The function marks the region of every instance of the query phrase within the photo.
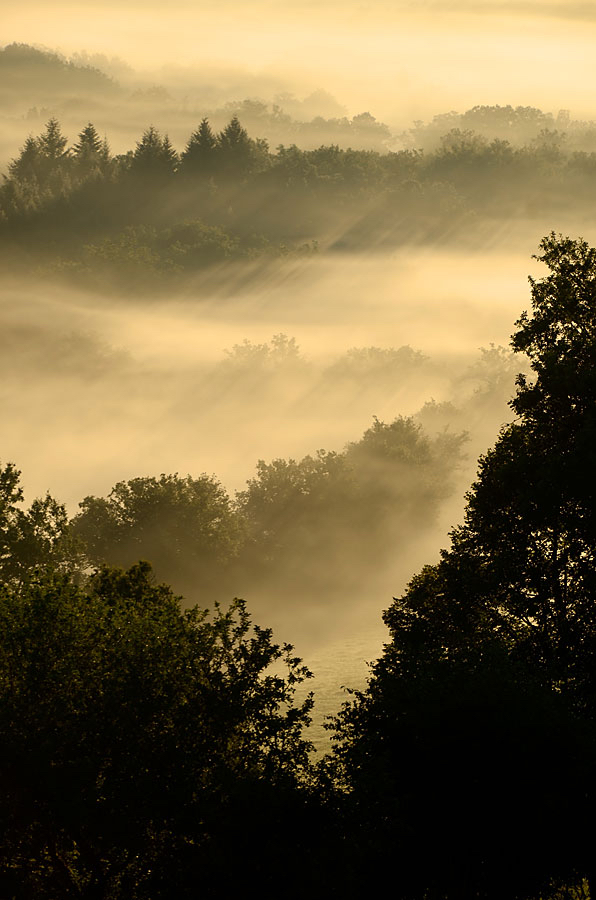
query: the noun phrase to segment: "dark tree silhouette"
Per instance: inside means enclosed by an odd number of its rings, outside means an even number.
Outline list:
[[[218,143],[207,118],[203,118],[198,129],[192,134],[181,156],[181,172],[193,175],[211,176],[215,171],[217,166],[218,152]]]
[[[178,157],[169,140],[168,136],[162,137],[159,132],[154,126],[150,126],[143,134],[134,151],[130,165],[131,173],[150,178],[160,178],[172,175],[176,169]]]
[[[252,627],[241,600],[211,615],[197,609],[183,613],[170,589],[154,584],[147,564],[126,572],[102,570],[82,589],[65,576],[41,579],[22,589],[0,588],[0,893],[5,897],[76,898],[158,898],[202,896],[234,895],[249,878],[272,896],[286,865],[283,843],[288,839],[295,852],[309,839],[303,822],[307,801],[299,782],[308,771],[308,746],[300,731],[309,720],[311,698],[295,703],[295,689],[308,675],[288,645],[275,645],[269,630]]]
[[[517,393],[511,404],[518,419],[504,428],[494,448],[480,459],[478,479],[468,494],[464,524],[452,531],[452,543],[437,565],[425,567],[383,616],[392,636],[366,690],[344,709],[336,724],[337,760],[379,848],[402,855],[406,871],[412,859],[426,874],[418,889],[432,896],[517,896],[539,891],[553,879],[588,878],[594,891],[592,806],[595,798],[596,654],[596,496],[596,251],[584,242],[551,235],[542,241],[539,259],[551,269],[548,276],[532,283],[532,314],[522,314],[512,341],[514,350],[527,353],[534,375],[519,376]]]
[[[27,510],[23,505],[24,496],[20,483],[20,472],[11,462],[0,468],[0,579],[4,584],[21,585],[38,577],[41,572],[76,570],[81,561],[77,543],[70,531],[65,507],[48,494],[42,498],[35,498]]]
[[[50,161],[55,161],[63,158],[68,152],[66,149],[67,139],[62,133],[59,123],[56,118],[51,118],[48,122],[44,131],[38,140],[41,153]]]
[[[24,145],[19,156],[10,163],[9,168],[9,174],[10,178],[20,181],[32,180],[38,177],[40,169],[41,152],[39,144],[39,140],[29,136]]]
[[[237,116],[234,116],[219,135],[217,141],[218,145],[219,167],[222,173],[235,178],[243,178],[262,164],[268,153],[266,142],[257,142],[252,140],[241,124]]]
[[[77,140],[72,149],[72,155],[75,162],[80,171],[86,175],[94,171],[105,171],[110,158],[109,148],[107,142],[101,139],[92,123],[89,123],[80,133]]]

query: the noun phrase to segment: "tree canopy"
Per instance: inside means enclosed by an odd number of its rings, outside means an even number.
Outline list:
[[[327,593],[340,595],[358,583],[364,572],[371,574],[397,552],[406,554],[409,538],[434,524],[440,503],[452,492],[454,475],[460,461],[465,435],[446,433],[430,439],[411,418],[398,417],[393,422],[385,423],[375,418],[360,440],[348,444],[342,452],[322,451],[300,459],[259,461],[256,475],[238,495],[238,508],[245,525],[247,539],[243,551],[248,578],[255,574],[262,586],[269,578],[286,584],[286,590],[300,598],[314,596],[322,584],[327,583]]]
[[[241,537],[241,528],[235,516],[227,493],[215,478],[205,475],[197,477],[162,474],[158,477],[140,477],[116,484],[107,498],[87,497],[80,503],[81,511],[72,521],[73,532],[83,543],[89,560],[93,565],[106,564],[128,567],[141,559],[150,560],[159,578],[182,587],[196,595],[213,585],[213,579],[236,554]]]
[[[303,823],[309,745],[300,732],[309,720],[311,697],[295,703],[295,689],[309,674],[287,645],[275,645],[269,630],[252,626],[241,600],[211,614],[197,608],[184,612],[169,588],[155,583],[147,563],[127,571],[102,569],[84,586],[76,586],[68,576],[46,576],[20,589],[4,586],[0,591],[0,769],[3,787],[0,802],[0,891],[3,896],[139,898],[196,897],[197,885],[206,897],[237,890],[246,879],[258,881],[267,893],[278,883],[284,864],[280,838],[291,841],[293,852],[309,839]]]
[[[80,560],[79,548],[71,533],[66,508],[48,493],[44,497],[34,499],[28,509],[23,506],[24,496],[20,481],[21,473],[11,462],[4,466],[0,465],[0,579],[3,583],[20,584],[34,578],[39,570],[57,570],[76,569]]]
[[[414,129],[400,150],[383,151],[381,132],[373,140],[376,149],[356,149],[362,134],[376,135],[379,124],[366,112],[344,122],[357,143],[343,148],[334,140],[304,150],[291,141],[271,149],[266,139],[251,136],[242,123],[246,114],[255,128],[268,121],[258,101],[226,107],[227,124],[215,131],[207,116],[203,116],[179,154],[166,135],[150,124],[132,149],[114,156],[89,121],[70,146],[56,118],[51,118],[40,135],[27,137],[0,187],[0,251],[12,267],[33,257],[62,277],[74,278],[88,285],[91,277],[131,288],[146,270],[143,288],[220,263],[223,254],[201,253],[202,240],[187,245],[171,236],[191,223],[220,234],[226,259],[248,260],[312,252],[319,247],[334,251],[393,248],[403,243],[469,239],[481,242],[494,232],[495,222],[520,217],[543,221],[571,203],[585,222],[592,221],[595,196],[593,173],[596,155],[569,141],[557,122],[537,110],[484,108],[440,118],[431,129]],[[525,135],[522,147],[509,141],[507,129]],[[124,280],[128,263],[132,263],[133,277]]]
[[[587,876],[594,890],[592,805],[595,794],[596,652],[594,469],[596,462],[596,251],[584,242],[551,234],[542,241],[539,259],[547,265],[550,274],[532,283],[532,312],[521,314],[512,342],[514,350],[528,354],[533,374],[520,377],[512,406],[518,418],[503,429],[495,446],[480,459],[478,477],[468,494],[464,524],[452,530],[450,549],[442,552],[439,564],[425,567],[383,616],[392,638],[373,669],[368,688],[346,706],[336,722],[336,760],[371,835],[369,850],[385,866],[396,852],[415,881],[416,868],[425,873],[416,890],[427,896],[525,896],[543,889],[555,878],[569,882]]]

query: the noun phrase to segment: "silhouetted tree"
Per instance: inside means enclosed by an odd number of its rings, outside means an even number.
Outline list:
[[[0,892],[7,897],[164,898],[203,895],[212,897],[241,890],[247,879],[272,896],[284,875],[286,839],[302,854],[310,841],[306,819],[307,797],[300,785],[308,771],[308,744],[300,733],[309,720],[311,698],[296,703],[295,690],[308,675],[288,645],[275,645],[269,630],[253,627],[241,600],[211,614],[196,608],[183,613],[171,589],[154,583],[148,564],[127,571],[102,570],[82,589],[66,576],[41,579],[19,590],[0,587]]]
[[[595,741],[596,715],[596,485],[592,473],[596,466],[596,251],[584,242],[551,235],[542,241],[540,259],[551,271],[542,281],[531,280],[533,312],[521,314],[511,345],[528,356],[534,376],[520,375],[512,405],[518,420],[504,428],[494,448],[480,459],[478,479],[468,494],[464,524],[452,532],[452,546],[435,566],[426,566],[384,615],[392,638],[374,669],[368,689],[346,707],[336,723],[340,766],[377,846],[423,865],[429,896],[517,896],[539,890],[555,877],[569,881],[586,876],[595,891],[592,808],[596,794]]]
[[[8,170],[11,178],[19,181],[32,180],[38,177],[40,171],[41,153],[39,141],[31,136],[29,136],[24,145],[19,156],[10,163]]]
[[[56,118],[51,118],[48,122],[45,130],[38,139],[40,150],[43,156],[52,161],[57,161],[65,157],[68,152],[66,149],[67,139],[62,133],[59,123]]]
[[[0,580],[5,583],[22,584],[44,572],[74,570],[81,563],[77,544],[70,531],[65,507],[48,494],[44,498],[35,498],[27,510],[23,505],[24,496],[20,481],[20,472],[11,462],[4,466],[0,466]]]
[[[218,147],[219,167],[222,173],[234,178],[243,178],[260,165],[269,152],[266,143],[253,141],[249,136],[247,132],[241,125],[238,116],[234,116],[217,138]]]
[[[192,134],[181,156],[180,172],[194,175],[211,176],[216,168],[218,153],[218,143],[207,118],[203,118],[198,129]]]
[[[29,137],[26,141],[19,157],[12,161],[9,167],[9,177],[16,182],[32,182],[43,188],[48,187],[53,191],[59,191],[64,185],[64,177],[68,170],[69,152],[66,148],[67,139],[62,133],[57,119],[53,118],[48,121],[44,132],[38,138]]]
[[[73,152],[75,156],[83,158],[96,155],[101,151],[102,146],[102,142],[95,128],[92,123],[88,123],[83,130],[79,134],[77,143],[73,147]]]
[[[167,135],[163,138],[154,126],[150,126],[143,134],[141,139],[137,144],[130,163],[130,170],[138,175],[150,178],[162,178],[172,175],[176,168],[178,159],[176,153],[171,144]]]
[[[89,174],[95,171],[105,171],[109,158],[109,148],[106,141],[100,138],[94,126],[89,123],[79,134],[77,143],[75,143],[72,149],[73,158],[80,171],[85,174]]]

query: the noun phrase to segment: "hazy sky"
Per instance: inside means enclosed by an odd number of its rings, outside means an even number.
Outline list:
[[[466,108],[477,103],[537,104],[551,111],[568,107],[575,116],[596,112],[592,88],[596,67],[593,50],[596,36],[596,2],[539,2],[535,0],[415,0],[288,0],[175,0],[168,4],[154,0],[131,0],[122,6],[113,0],[67,3],[51,0],[27,0],[3,4],[3,41],[35,42],[67,53],[82,49],[120,55],[136,66],[225,64],[288,76],[295,84],[326,87],[352,110],[367,108],[374,112],[398,116]]]

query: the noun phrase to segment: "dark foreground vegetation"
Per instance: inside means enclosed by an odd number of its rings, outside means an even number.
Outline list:
[[[292,144],[270,149],[267,140],[250,136],[235,114],[219,132],[204,117],[179,152],[153,125],[147,128],[130,151],[115,156],[92,124],[86,125],[70,145],[57,119],[51,118],[39,136],[30,135],[9,166],[0,193],[0,254],[6,265],[67,278],[84,287],[146,292],[224,266],[229,275],[233,263],[259,264],[326,251],[387,251],[404,244],[454,242],[484,245],[509,228],[512,221],[543,223],[572,209],[576,220],[593,223],[596,194],[596,153],[568,140],[565,132],[539,110],[486,107],[470,111],[470,115],[437,117],[431,126],[414,128],[407,140],[427,139],[430,149],[415,147],[393,151],[341,148],[336,143],[306,150]],[[582,132],[588,148],[595,129]],[[490,128],[513,138],[490,137]]]
[[[596,251],[583,242],[549,236],[540,247],[550,274],[532,284],[533,309],[518,320],[512,347],[529,358],[533,375],[520,378],[511,405],[516,417],[480,462],[477,480],[468,494],[465,518],[438,564],[425,567],[383,616],[391,635],[364,691],[356,692],[330,725],[335,749],[314,765],[304,733],[313,699],[295,700],[295,690],[309,675],[289,646],[278,647],[267,629],[253,628],[241,600],[224,609],[184,611],[170,589],[155,582],[146,563],[124,570],[99,566],[92,575],[88,563],[111,540],[129,561],[147,510],[131,528],[136,482],[118,485],[108,500],[88,499],[70,528],[62,507],[49,497],[22,508],[17,470],[9,464],[0,471],[0,622],[0,820],[0,893],[7,898],[146,898],[228,896],[254,886],[261,895],[360,897],[386,889],[411,900],[585,898],[596,893],[594,806],[596,794],[596,458]],[[225,500],[212,482],[163,478],[148,484],[157,494],[180,491],[182,508],[206,509],[202,526],[190,515],[181,530],[213,532],[216,524],[235,540]],[[394,427],[377,424],[344,457],[388,441],[412,427],[403,421]],[[161,549],[172,566],[188,552],[176,542],[177,520],[167,518]],[[271,472],[263,471],[241,501],[264,513]],[[331,477],[331,462],[324,457],[295,468],[301,478]],[[410,434],[407,445],[415,449],[421,435]],[[302,548],[300,530],[286,534]]]

